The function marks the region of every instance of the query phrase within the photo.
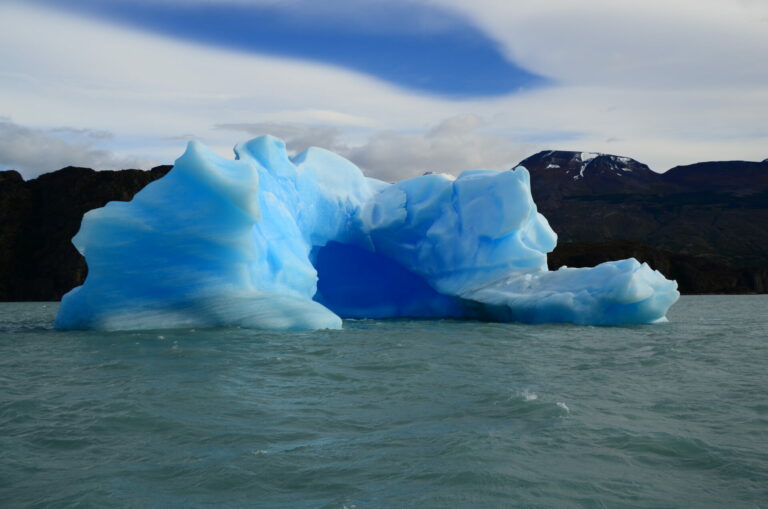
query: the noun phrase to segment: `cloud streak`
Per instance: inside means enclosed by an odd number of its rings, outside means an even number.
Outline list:
[[[130,157],[120,157],[108,150],[95,148],[93,138],[93,134],[98,139],[107,133],[80,130],[65,127],[46,130],[31,128],[19,125],[7,119],[0,118],[0,168],[18,170],[26,179],[33,178],[41,174],[71,165],[99,169],[148,168],[151,164],[146,160]],[[68,141],[58,136],[59,133],[76,134],[82,141]]]
[[[457,174],[464,170],[473,168],[508,169],[531,152],[532,144],[482,132],[482,128],[488,124],[479,116],[472,113],[449,117],[425,130],[415,132],[377,131],[366,130],[365,136],[356,140],[348,136],[343,128],[284,122],[271,122],[216,125],[217,128],[243,132],[250,136],[272,134],[285,140],[290,153],[296,154],[309,147],[315,146],[334,151],[346,157],[362,168],[367,175],[387,181],[395,181],[419,175],[427,171]]]
[[[517,0],[513,2],[501,2],[497,0],[433,0],[441,5],[463,12],[503,45],[507,55],[528,69],[567,85],[607,87],[699,90],[729,87],[740,89],[764,86],[768,81],[768,66],[760,65],[768,51],[768,32],[764,19],[768,19],[768,1],[705,0],[578,0]]]
[[[296,0],[289,2],[181,2],[171,3],[128,0],[67,0],[32,0],[43,5],[99,17],[112,22],[198,43],[246,52],[309,60],[351,69],[408,89],[454,97],[472,97],[500,95],[544,85],[544,79],[529,72],[501,53],[496,42],[464,16],[459,16],[453,9],[430,3],[399,0],[323,0]]]
[[[513,10],[507,3],[482,0],[471,3],[431,0],[466,14],[504,45],[503,50],[559,81],[560,85],[523,93],[458,101],[404,90],[367,75],[317,63],[231,52],[128,29],[17,2],[0,2],[0,112],[23,126],[72,145],[170,163],[183,152],[187,132],[223,155],[230,156],[233,143],[266,132],[283,136],[294,150],[317,144],[349,156],[371,174],[391,181],[426,171],[455,171],[472,167],[506,168],[538,150],[555,149],[617,153],[643,161],[658,171],[701,160],[732,159],[763,160],[768,154],[768,129],[764,112],[768,110],[768,74],[760,85],[755,83],[768,69],[761,65],[768,30],[757,32],[747,12],[759,17],[764,5],[732,3],[722,8],[722,24],[707,33],[724,0],[702,0],[700,14],[690,0],[671,2],[668,18],[654,19],[663,10],[656,0],[645,2],[583,0],[581,14],[571,11],[567,0],[515,1]],[[678,66],[653,39],[673,45],[668,54],[690,55],[700,68],[693,73],[686,62]],[[38,150],[39,164],[27,158],[30,169],[51,166]],[[113,139],[97,139],[99,130],[115,133]],[[58,126],[71,126],[70,131],[50,131]],[[745,72],[757,77],[742,81]],[[739,63],[751,59],[750,69]],[[599,49],[589,38],[600,39]],[[58,41],[52,55],[51,40]]]
[[[219,124],[214,128],[245,133],[250,137],[256,137],[269,134],[280,138],[285,141],[290,153],[295,154],[313,146],[335,151],[342,151],[344,147],[339,140],[342,130],[335,126],[314,125],[292,122],[273,122],[245,123]]]
[[[402,133],[387,131],[375,134],[363,145],[346,149],[345,155],[362,168],[371,176],[388,181],[394,181],[418,175],[427,171],[457,174],[466,169],[481,168],[502,170],[510,168],[526,156],[531,147],[527,144],[501,136],[485,133],[480,130],[484,123],[483,119],[473,114],[464,114],[445,119],[423,133]]]

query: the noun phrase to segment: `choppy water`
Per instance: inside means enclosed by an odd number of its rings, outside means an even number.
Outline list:
[[[59,332],[50,330],[56,304],[0,304],[0,507],[149,507],[374,508],[515,507],[768,507],[768,296],[684,297],[672,310],[669,324],[615,328],[438,321],[349,321],[342,332],[271,333],[243,330],[189,330],[130,333]]]

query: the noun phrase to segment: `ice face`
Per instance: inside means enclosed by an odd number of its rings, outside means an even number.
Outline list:
[[[397,183],[383,190],[366,203],[360,214],[365,232],[371,239],[374,250],[390,257],[409,269],[423,276],[435,289],[444,294],[461,296],[474,289],[517,274],[546,271],[546,253],[555,248],[556,236],[543,216],[538,213],[531,197],[529,174],[523,167],[503,172],[480,170],[465,171],[454,181],[440,175],[427,175]]]
[[[115,202],[86,214],[74,244],[86,257],[90,270],[85,284],[64,296],[56,324],[57,328],[108,329],[239,326],[253,328],[290,329],[340,328],[341,318],[312,299],[316,290],[316,272],[309,260],[312,242],[324,243],[333,238],[343,238],[350,217],[377,189],[349,163],[328,153],[311,150],[293,162],[286,155],[283,142],[267,136],[236,147],[237,161],[224,160],[193,141],[168,175],[144,188],[131,202]],[[343,186],[345,193],[338,193],[337,182],[346,180],[351,174],[355,183]]]
[[[73,243],[85,256],[90,270],[85,284],[64,296],[56,323],[57,328],[103,330],[231,326],[272,329],[341,328],[341,318],[432,317],[462,317],[509,321],[593,324],[649,323],[663,320],[669,307],[678,299],[676,283],[632,259],[602,264],[595,268],[546,270],[546,254],[556,246],[556,236],[531,199],[529,175],[524,168],[502,171],[468,170],[455,179],[436,173],[392,184],[366,178],[355,165],[335,154],[315,147],[289,159],[283,141],[267,136],[236,146],[236,160],[225,160],[193,141],[168,175],[148,185],[129,202],[112,202],[87,214]]]

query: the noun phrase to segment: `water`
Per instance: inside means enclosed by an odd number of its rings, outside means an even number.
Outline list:
[[[125,333],[61,332],[50,330],[57,304],[0,304],[0,507],[137,507],[383,508],[506,507],[768,507],[768,296],[686,296],[671,310],[669,325],[600,328],[559,325],[537,326],[449,321],[348,321],[343,331],[276,333],[242,330],[190,330]]]

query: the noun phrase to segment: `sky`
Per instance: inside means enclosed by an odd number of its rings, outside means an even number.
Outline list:
[[[657,171],[705,160],[764,160],[768,153],[768,0],[324,0],[0,0],[0,169],[18,169],[26,179],[72,164],[100,169],[145,168],[173,162],[193,138],[230,158],[234,144],[265,133],[284,138],[293,153],[314,145],[336,151],[355,162],[368,175],[392,182],[429,171],[455,173],[472,168],[507,169],[535,152],[552,149],[600,152],[633,157]]]

